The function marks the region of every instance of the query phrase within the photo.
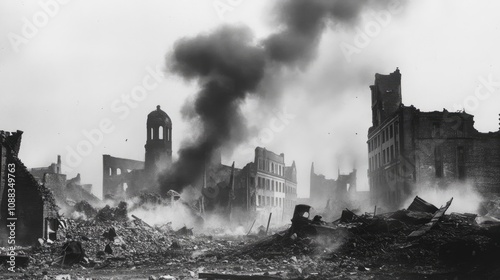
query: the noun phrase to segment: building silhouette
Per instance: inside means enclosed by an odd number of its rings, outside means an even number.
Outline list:
[[[413,106],[404,106],[402,102],[401,77],[401,72],[397,69],[388,75],[375,74],[375,84],[370,86],[371,92],[372,126],[368,131],[368,142],[369,167],[368,174],[373,203],[394,209],[399,207],[421,187],[446,188],[455,184],[471,184],[481,193],[486,196],[500,193],[500,131],[485,133],[478,132],[474,127],[474,117],[466,112],[448,112],[447,110],[430,112],[422,112]]]

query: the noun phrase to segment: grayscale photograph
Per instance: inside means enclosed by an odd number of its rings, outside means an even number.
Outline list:
[[[129,279],[158,280],[232,279],[279,280],[291,279],[420,280],[500,279],[500,17],[498,0],[32,0],[0,0],[0,279],[108,280]]]

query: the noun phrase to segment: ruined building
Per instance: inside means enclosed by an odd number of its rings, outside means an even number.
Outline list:
[[[268,218],[269,213],[272,213],[272,218],[274,222],[279,222],[289,219],[297,200],[297,173],[294,161],[291,166],[286,166],[283,152],[279,155],[258,146],[255,150],[255,157],[254,162],[248,164],[242,169],[237,178],[236,193],[236,204],[248,211],[254,211],[258,220],[262,221]]]
[[[369,129],[368,134],[369,169],[368,174],[373,203],[390,208],[397,208],[415,191],[417,186],[429,186],[437,188],[444,188],[455,183],[470,183],[481,193],[486,196],[500,193],[500,131],[487,133],[478,132],[474,127],[474,121],[473,116],[464,112],[448,112],[447,110],[430,112],[422,112],[412,106],[404,106],[402,102],[400,70],[396,71],[387,75],[375,74],[375,84],[371,86],[372,125]]]
[[[202,204],[200,212],[214,214],[218,214],[230,218],[232,213],[237,210],[234,209],[235,204],[234,202],[235,182],[240,173],[240,169],[234,167],[234,163],[230,166],[222,164],[220,151],[218,149],[206,164],[205,162],[205,169],[202,177],[198,181],[195,186],[201,189],[202,199]]]
[[[312,162],[310,176],[310,193],[309,204],[318,209],[322,209],[327,208],[333,211],[345,208],[351,206],[350,202],[352,196],[348,194],[357,192],[356,185],[357,178],[356,177],[357,172],[355,168],[350,174],[341,174],[339,169],[337,179],[326,179],[324,175],[315,173],[314,166]]]
[[[52,163],[47,167],[38,167],[29,169],[30,172],[37,181],[38,183],[51,190],[59,206],[64,204],[71,205],[77,202],[84,200],[94,205],[95,205],[101,200],[92,194],[92,184],[82,184],[80,174],[79,174],[74,178],[68,180],[66,174],[62,174],[61,163],[61,158],[58,154],[56,163]]]
[[[159,106],[147,116],[146,129],[145,162],[135,160],[119,158],[108,155],[103,155],[103,198],[122,198],[139,194],[142,191],[153,191],[157,190],[156,176],[160,170],[167,168],[171,164],[172,158],[172,122],[169,116]]]
[[[53,236],[57,230],[57,207],[51,192],[43,186],[38,183],[23,163],[18,157],[21,143],[22,131],[10,133],[4,131],[0,131],[0,221],[0,246],[11,246],[14,244],[8,244],[8,237],[10,233],[6,225],[15,222],[15,245],[32,245],[36,242],[38,238],[49,238],[56,239]]]

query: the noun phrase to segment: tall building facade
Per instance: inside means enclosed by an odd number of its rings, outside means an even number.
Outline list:
[[[256,147],[254,161],[248,164],[239,172],[236,180],[235,193],[235,198],[236,204],[244,210],[254,212],[259,223],[266,223],[270,213],[272,213],[271,223],[280,223],[291,218],[297,199],[297,174],[295,162],[290,166],[285,166],[284,153],[278,154],[261,147]]]
[[[264,148],[258,147],[255,150],[255,158],[254,163],[256,167],[255,169],[256,195],[256,203],[257,211],[266,212],[272,212],[276,219],[280,221],[290,213],[296,202],[297,192],[297,185],[295,161],[289,168],[285,164],[284,154],[276,154]]]
[[[368,148],[369,166],[368,174],[373,203],[385,206],[389,208],[397,208],[421,187],[446,188],[457,183],[471,184],[481,193],[487,196],[500,193],[500,132],[481,133],[475,129],[473,116],[464,112],[448,112],[447,110],[430,112],[423,112],[412,106],[404,106],[402,102],[401,79],[401,72],[397,69],[388,75],[375,74],[375,84],[370,87],[371,91],[372,127],[369,128],[367,144]]]

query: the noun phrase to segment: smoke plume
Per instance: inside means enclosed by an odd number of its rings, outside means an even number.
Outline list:
[[[276,6],[277,31],[258,42],[248,28],[240,26],[223,26],[208,34],[202,34],[192,38],[183,38],[176,43],[172,53],[168,55],[167,64],[169,71],[190,81],[194,80],[199,84],[200,90],[196,95],[184,108],[182,112],[184,118],[199,125],[198,133],[192,141],[185,141],[179,152],[179,158],[168,172],[159,178],[164,193],[169,189],[180,190],[184,187],[196,183],[203,173],[204,167],[215,151],[222,147],[229,150],[248,138],[249,131],[240,107],[251,93],[261,96],[270,90],[265,88],[273,84],[273,94],[279,94],[272,80],[279,81],[279,74],[281,69],[304,69],[314,59],[321,36],[328,24],[352,26],[356,23],[361,12],[367,7],[373,5],[374,1],[362,0],[358,1],[346,0],[284,0]]]

